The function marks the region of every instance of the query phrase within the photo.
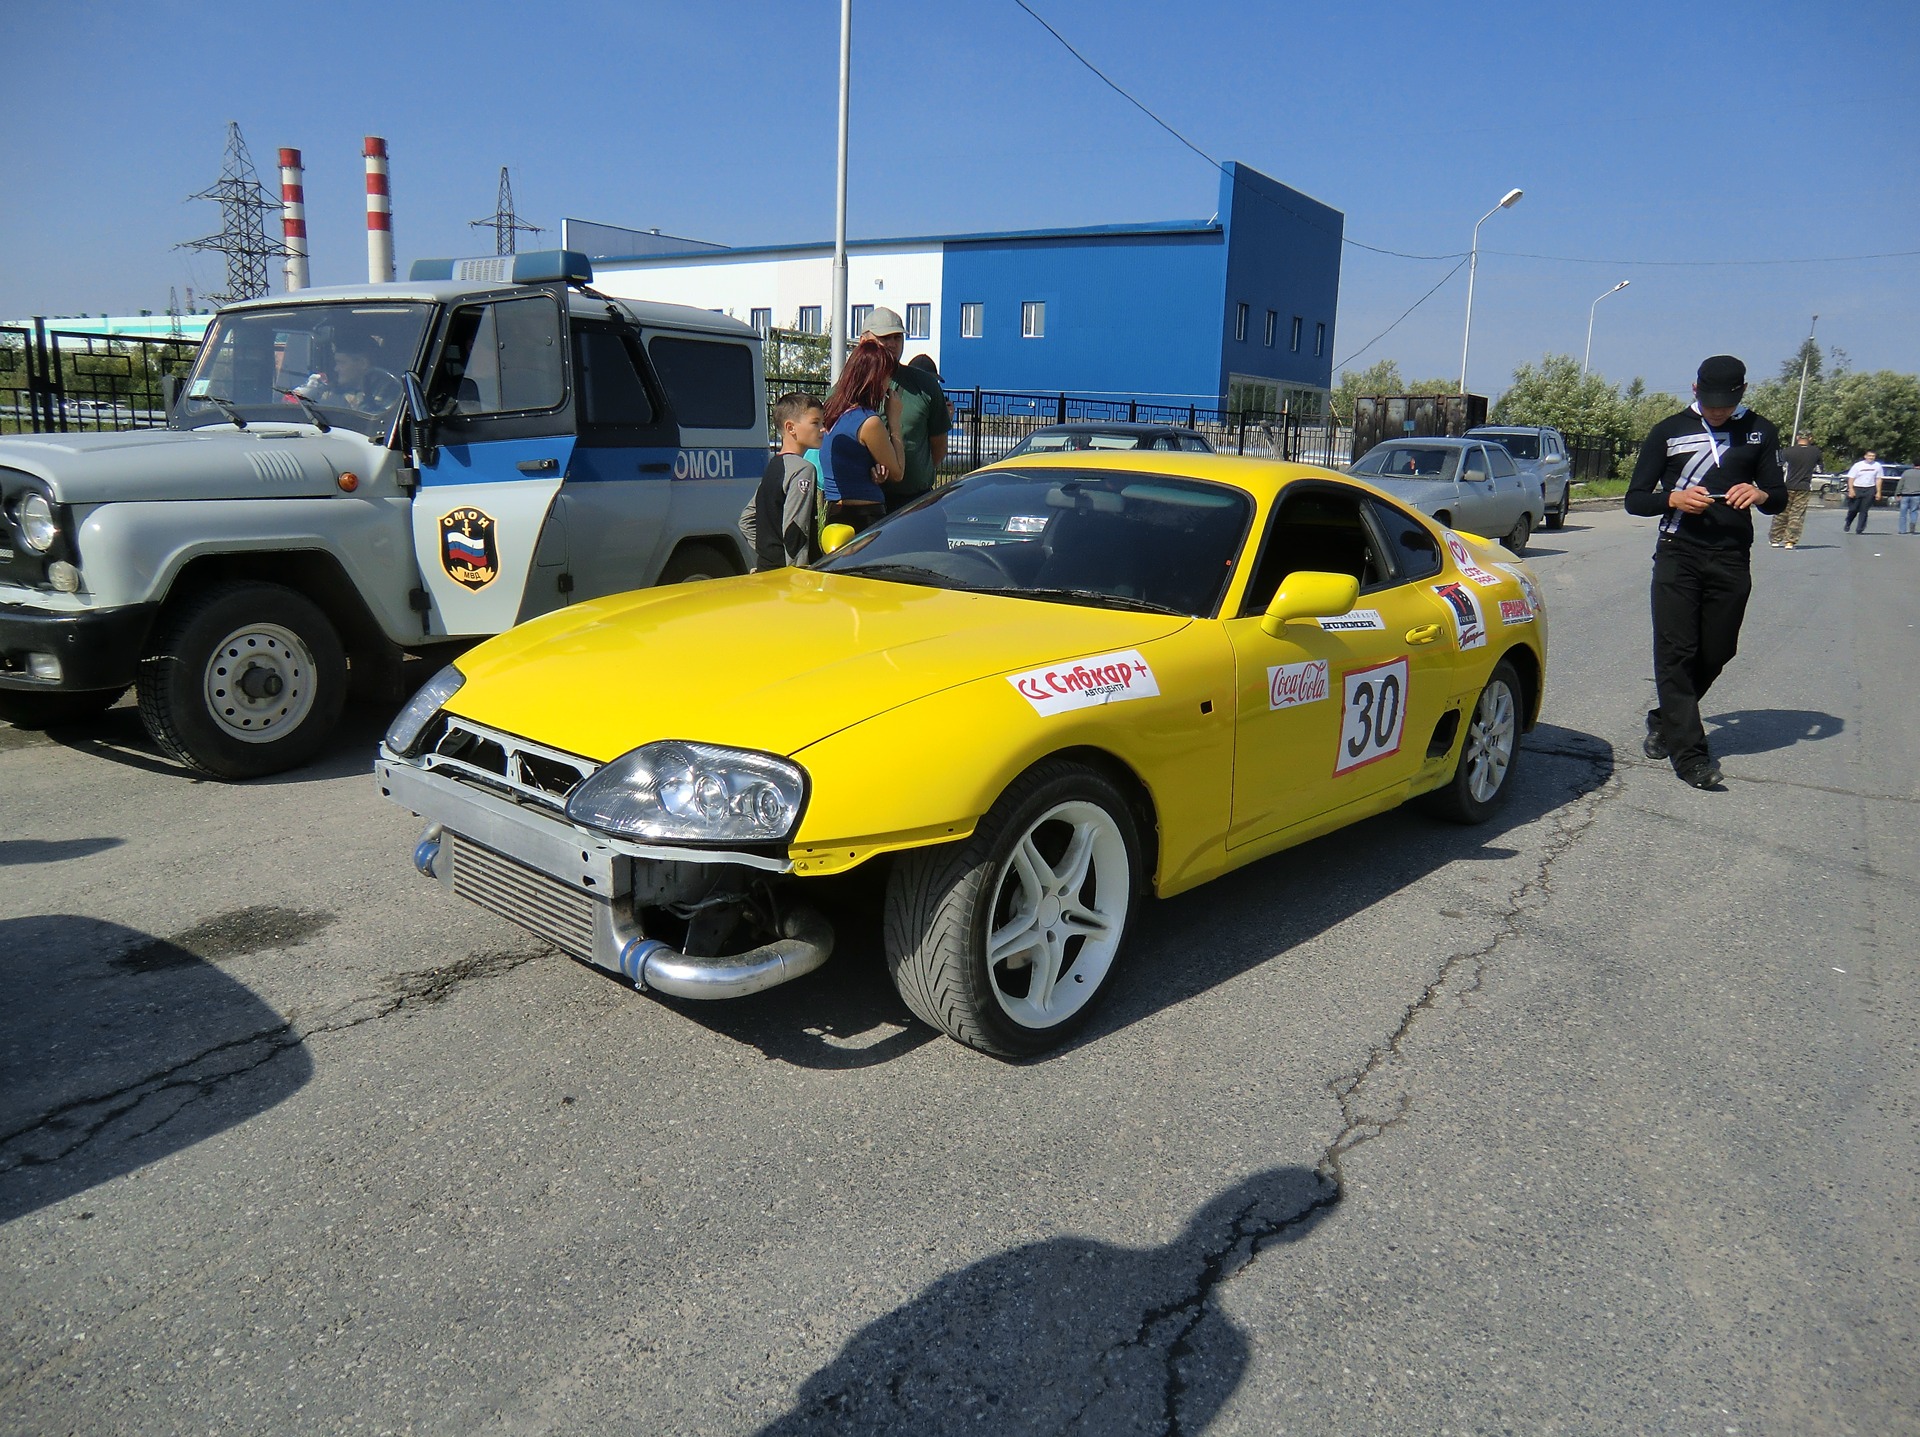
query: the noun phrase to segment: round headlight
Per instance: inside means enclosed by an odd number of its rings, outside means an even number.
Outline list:
[[[22,536],[27,545],[37,552],[45,552],[53,543],[59,533],[52,508],[45,496],[34,491],[26,495],[18,506],[17,516]]]

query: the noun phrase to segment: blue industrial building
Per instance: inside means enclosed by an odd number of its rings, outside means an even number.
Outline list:
[[[1344,218],[1342,213],[1241,164],[1226,164],[1217,211],[1210,219],[855,242],[849,245],[850,330],[857,331],[867,306],[884,303],[908,323],[908,353],[931,353],[949,389],[969,388],[1272,410],[1313,411],[1330,388]],[[571,222],[570,244],[615,251],[594,255],[597,285],[611,293],[720,309],[761,327],[820,331],[831,302],[831,245],[680,248],[651,236],[643,254],[592,241],[620,231]]]

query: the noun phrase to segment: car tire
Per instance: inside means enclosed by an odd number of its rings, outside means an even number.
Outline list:
[[[1513,528],[1502,541],[1506,548],[1516,555],[1522,554],[1532,533],[1533,523],[1531,514],[1524,511],[1517,520]]]
[[[1549,530],[1558,530],[1563,527],[1568,511],[1570,500],[1564,496],[1559,505],[1545,515],[1543,527]]]
[[[1141,850],[1134,812],[1114,782],[1095,769],[1061,760],[1041,762],[1007,789],[967,841],[904,854],[890,874],[884,917],[884,942],[889,971],[904,1002],[916,1016],[970,1047],[1003,1058],[1027,1057],[1057,1046],[1084,1023],[1107,988],[1126,938],[1141,889]]]
[[[347,665],[341,642],[326,614],[306,596],[278,584],[240,581],[219,584],[197,593],[164,613],[138,677],[140,716],[158,746],[191,769],[223,779],[252,779],[294,768],[314,757],[333,731],[346,697]]]
[[[1484,822],[1507,800],[1520,750],[1523,693],[1516,669],[1504,658],[1495,667],[1466,721],[1466,732],[1455,768],[1446,785],[1424,796],[1423,805],[1436,816],[1467,825]]]
[[[736,575],[738,568],[713,546],[697,543],[684,545],[675,552],[663,569],[656,583],[660,585],[699,581]]]
[[[0,720],[22,730],[36,730],[92,719],[104,713],[116,703],[126,690],[123,686],[117,689],[78,692],[62,691],[41,692],[17,690],[0,690]]]

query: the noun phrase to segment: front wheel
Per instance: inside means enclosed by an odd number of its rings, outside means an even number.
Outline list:
[[[885,911],[885,946],[889,967],[900,996],[917,1016],[967,1045],[1002,1058],[1030,1056],[1060,1044],[1085,1021],[1101,995],[1121,950],[1140,885],[1140,847],[1135,819],[1123,795],[1104,774],[1081,765],[1049,760],[1012,784],[966,842],[909,853],[897,863],[890,878]]]
[[[164,616],[139,674],[138,691],[141,717],[158,745],[188,767],[219,778],[246,779],[284,771],[308,761],[328,739],[341,711],[348,676],[341,641],[324,612],[304,595],[283,586],[257,582],[227,582],[190,597]]]
[[[113,706],[125,691],[123,687],[116,689],[79,692],[0,689],[0,720],[22,730],[36,730],[95,718]]]
[[[1454,773],[1447,785],[1425,796],[1424,803],[1435,815],[1465,824],[1476,824],[1487,820],[1506,799],[1518,756],[1521,725],[1521,688],[1515,668],[1504,658],[1495,667],[1468,720],[1467,730]]]
[[[1549,530],[1558,530],[1563,527],[1570,506],[1570,496],[1564,495],[1558,505],[1544,516],[1543,527]]]

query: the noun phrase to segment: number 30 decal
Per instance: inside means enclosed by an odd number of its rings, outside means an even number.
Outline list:
[[[1343,720],[1334,772],[1340,774],[1394,754],[1400,750],[1406,714],[1408,691],[1408,661],[1405,657],[1382,664],[1345,673]]]

